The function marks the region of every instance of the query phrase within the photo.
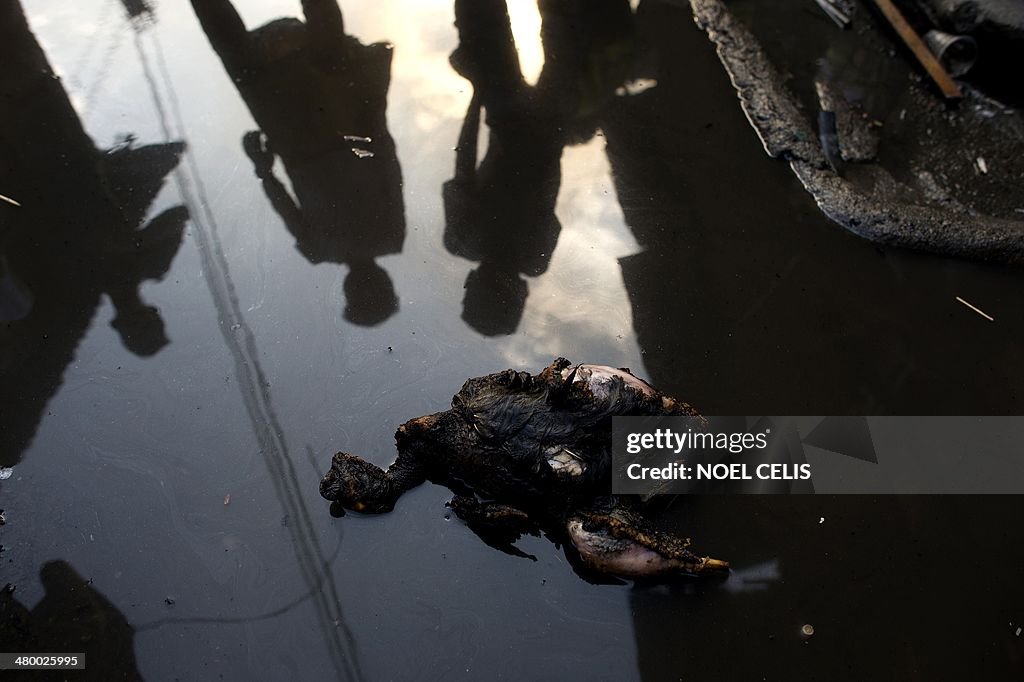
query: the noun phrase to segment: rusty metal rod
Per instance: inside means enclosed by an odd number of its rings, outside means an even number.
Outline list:
[[[955,99],[963,96],[960,88],[925,44],[921,38],[909,24],[903,15],[891,0],[872,0],[927,72],[946,98]]]

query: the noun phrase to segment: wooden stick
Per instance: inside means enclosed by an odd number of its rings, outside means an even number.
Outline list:
[[[940,89],[945,97],[950,99],[959,98],[963,96],[960,88],[915,31],[908,23],[897,7],[889,0],[872,0],[928,73],[932,79]]]

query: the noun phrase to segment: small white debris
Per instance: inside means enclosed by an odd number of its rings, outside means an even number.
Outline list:
[[[352,142],[359,142],[367,144],[372,143],[372,138],[364,136],[348,135],[344,135],[343,138],[345,141]]]
[[[4,201],[18,207],[22,206],[19,202],[7,196],[0,194],[0,200]]]
[[[352,146],[351,150],[357,157],[361,159],[374,157],[374,153],[370,151],[364,149],[353,147]]]
[[[615,90],[615,95],[620,97],[625,96],[634,96],[657,86],[657,80],[649,78],[640,78],[628,81]]]
[[[819,525],[823,524],[825,520],[825,518],[824,517],[820,517],[819,520]]]
[[[987,164],[984,158],[979,156],[976,160],[976,163],[979,171],[983,174],[988,174],[988,169]]]
[[[805,638],[809,638],[814,635],[815,630],[812,624],[804,624],[801,629],[801,635]]]
[[[223,500],[223,505],[225,506],[229,505],[231,501],[231,497],[230,493],[226,494]]]
[[[957,295],[956,300],[985,318],[990,321],[994,321],[994,318],[989,315],[970,303],[958,296]]]
[[[1022,627],[1018,627],[1015,632],[1015,636],[1020,637],[1022,633]]]
[[[0,480],[7,480],[12,476],[14,471],[13,467],[0,467]]]

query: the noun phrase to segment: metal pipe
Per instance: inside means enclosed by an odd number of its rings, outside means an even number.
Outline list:
[[[967,73],[974,65],[977,59],[978,51],[977,43],[972,37],[963,35],[955,35],[934,29],[927,32],[924,37],[925,43],[940,62],[952,76],[961,76]]]

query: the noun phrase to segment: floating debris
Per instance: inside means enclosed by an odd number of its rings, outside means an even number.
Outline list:
[[[19,202],[7,196],[0,194],[0,199],[15,206],[20,207],[21,205]]]
[[[979,171],[983,174],[988,174],[988,169],[987,164],[984,158],[979,156],[976,160],[976,164]]]
[[[6,523],[6,519],[5,515],[4,510],[0,509],[0,526],[5,525]]]
[[[994,318],[984,312],[975,306],[958,296],[957,295],[956,300],[990,321],[994,321]]]
[[[171,606],[175,604],[175,599],[171,596],[166,596],[164,600],[165,604],[169,606]]]
[[[374,157],[374,153],[370,151],[352,146],[351,150],[357,157],[361,159]]]
[[[820,517],[819,520],[819,525],[823,524],[825,520],[825,517]]]
[[[230,494],[226,494],[223,500],[223,505],[226,506],[230,504],[231,500],[231,496]]]
[[[364,136],[344,135],[343,138],[345,141],[352,142],[358,142],[368,144],[372,142],[372,138]]]
[[[812,624],[804,624],[801,628],[801,635],[805,638],[809,638],[814,635],[815,630]]]
[[[14,471],[13,467],[0,467],[0,480],[5,480],[9,479],[13,475],[13,471]]]

